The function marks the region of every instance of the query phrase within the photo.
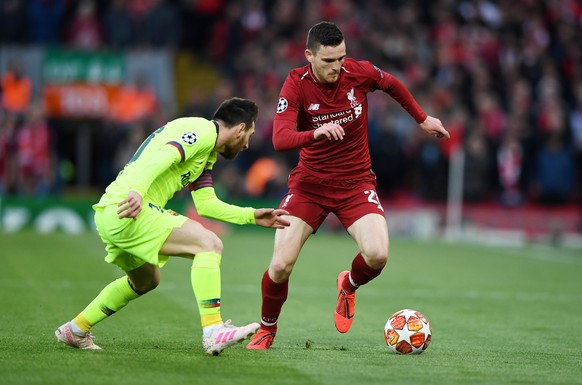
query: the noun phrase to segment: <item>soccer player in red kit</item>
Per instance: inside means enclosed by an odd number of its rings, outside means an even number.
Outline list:
[[[272,260],[262,279],[262,317],[259,331],[248,345],[249,349],[266,350],[273,342],[277,328],[277,321],[288,292],[288,280],[302,247],[309,236],[317,230],[329,213],[333,212],[356,243],[360,251],[353,259],[350,270],[341,272],[337,280],[338,297],[334,315],[335,327],[343,334],[350,329],[355,312],[355,290],[377,277],[385,266],[388,255],[388,228],[383,207],[376,192],[376,179],[371,167],[371,160],[368,145],[368,112],[367,93],[382,90],[396,100],[428,134],[441,138],[449,138],[449,134],[439,120],[426,114],[399,80],[366,61],[359,61],[346,57],[346,46],[342,32],[335,24],[323,21],[309,29],[305,54],[309,64],[291,71],[283,84],[274,121],[273,143],[276,151],[300,150],[299,163],[290,173],[288,183],[289,190],[279,206],[289,212],[290,227],[276,231]]]

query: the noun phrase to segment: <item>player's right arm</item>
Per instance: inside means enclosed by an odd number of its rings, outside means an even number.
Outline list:
[[[342,140],[345,134],[345,132],[342,126],[336,123],[327,123],[319,127],[313,131],[313,135],[316,141],[321,139],[336,140]]]
[[[159,149],[156,154],[149,159],[149,161],[140,168],[140,172],[135,175],[132,180],[132,184],[126,198],[118,204],[119,210],[117,212],[119,219],[128,218],[136,219],[142,208],[142,200],[154,180],[166,170],[170,168],[175,163],[181,161],[181,156],[174,146],[167,144]]]
[[[126,199],[125,199],[118,204],[119,208],[117,212],[119,219],[130,218],[136,220],[138,215],[142,209],[142,203],[143,199],[141,195],[137,192],[133,190],[130,190]]]
[[[340,125],[333,123],[327,123],[316,129],[302,130],[298,130],[298,116],[302,108],[302,90],[298,83],[300,80],[296,79],[292,72],[286,79],[281,90],[276,114],[273,125],[273,131],[272,140],[275,151],[286,151],[299,149],[310,145],[319,140],[325,139],[332,140],[342,140],[345,134],[343,129]]]

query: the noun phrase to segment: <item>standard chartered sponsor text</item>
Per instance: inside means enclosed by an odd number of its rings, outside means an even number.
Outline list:
[[[352,121],[354,120],[354,116],[355,115],[351,114],[348,116],[344,117],[340,119],[332,120],[326,122],[316,123],[312,126],[316,127],[320,127],[324,124],[328,123],[332,123],[341,125]]]

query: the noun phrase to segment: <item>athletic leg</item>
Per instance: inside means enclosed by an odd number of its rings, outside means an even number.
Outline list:
[[[161,249],[161,254],[180,256],[193,259],[191,270],[191,281],[194,294],[196,298],[203,328],[209,326],[222,323],[220,312],[221,280],[220,266],[223,244],[216,234],[207,229],[199,223],[189,219],[183,226],[172,231]]]
[[[261,350],[269,348],[274,339],[277,328],[277,322],[283,305],[287,298],[288,288],[288,280],[299,255],[300,251],[308,237],[313,233],[313,229],[308,224],[298,217],[287,216],[291,223],[290,227],[283,229],[276,230],[273,255],[269,268],[264,273],[261,286],[262,290],[261,327],[259,332],[247,346],[250,349],[257,349]]]
[[[193,259],[191,271],[191,278],[192,288],[197,302],[203,330],[203,345],[206,352],[214,355],[218,354],[226,348],[249,337],[257,331],[259,325],[254,323],[241,327],[230,326],[230,321],[223,322],[221,315],[221,276],[220,265],[222,256],[223,244],[216,234],[194,221],[188,220],[180,227],[172,231],[161,249],[162,254],[180,256]]]
[[[368,214],[358,220],[347,229],[349,233],[355,241],[360,251],[360,253],[353,259],[350,275],[352,285],[346,287],[349,292],[351,288],[355,289],[359,286],[367,283],[379,275],[386,264],[389,251],[389,239],[387,223],[383,215],[376,214]]]
[[[124,276],[108,284],[89,305],[71,321],[61,326],[56,330],[55,334],[58,340],[71,346],[83,349],[101,349],[93,343],[93,338],[90,331],[93,326],[125,307],[128,303],[149,291],[154,289],[160,283],[159,267],[146,263],[145,264],[129,272]]]
[[[357,244],[360,251],[353,260],[351,266],[351,270],[342,272],[339,274],[337,282],[338,292],[338,297],[334,314],[334,320],[336,327],[339,332],[344,333],[350,329],[355,313],[355,292],[359,286],[366,284],[379,275],[386,263],[388,254],[388,233],[387,224],[384,216],[375,213],[366,215],[356,221],[347,229]]]
[[[104,288],[96,298],[81,312],[79,316],[85,319],[91,327],[125,307],[128,303],[149,291],[154,289],[159,283],[159,268],[147,263],[129,272],[124,276],[112,282]]]

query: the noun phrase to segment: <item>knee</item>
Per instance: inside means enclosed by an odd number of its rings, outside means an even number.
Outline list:
[[[206,230],[203,235],[200,239],[195,251],[192,255],[194,255],[201,251],[208,252],[214,252],[218,254],[222,255],[223,249],[223,244],[220,238],[214,233],[212,231]]]
[[[362,253],[366,262],[372,269],[379,270],[383,268],[386,265],[388,257],[388,247],[383,247],[379,246],[377,247],[373,247],[366,250]]]
[[[146,293],[153,290],[158,287],[161,278],[157,277],[149,281],[141,283],[141,285],[136,288],[137,292],[140,293]]]
[[[270,265],[269,272],[271,277],[274,281],[279,283],[288,279],[293,269],[293,264],[282,261],[273,260]]]
[[[212,236],[209,237],[208,242],[209,251],[213,251],[218,254],[222,255],[222,250],[223,248],[222,241],[216,234],[212,233],[211,232]]]
[[[139,294],[142,295],[157,288],[160,282],[160,277],[159,273],[154,274],[146,279],[138,280],[134,281],[130,280],[131,285],[134,291]]]

